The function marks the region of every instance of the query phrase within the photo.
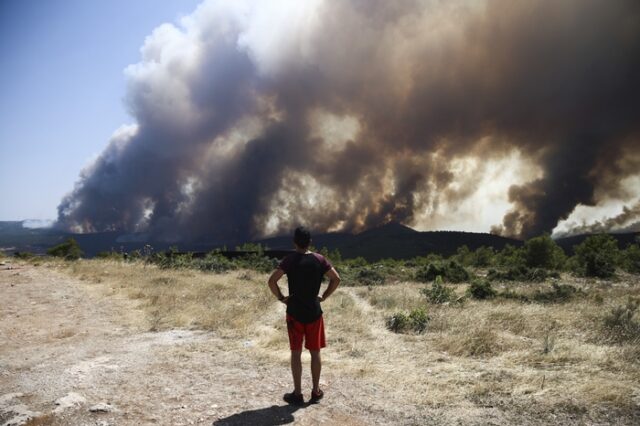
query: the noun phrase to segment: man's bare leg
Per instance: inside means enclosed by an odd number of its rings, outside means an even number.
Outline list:
[[[319,391],[319,383],[321,371],[321,361],[320,350],[316,351],[310,351],[311,357],[311,368],[313,387],[313,391],[317,394]]]
[[[294,386],[294,393],[298,395],[302,393],[301,388],[302,365],[301,360],[301,351],[295,351],[291,350],[291,369],[293,378]]]

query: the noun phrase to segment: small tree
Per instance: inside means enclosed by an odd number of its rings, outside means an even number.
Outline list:
[[[494,262],[495,253],[494,249],[490,247],[482,246],[473,252],[472,261],[472,265],[478,267],[486,267],[491,266]]]
[[[516,267],[524,264],[523,253],[523,248],[517,248],[510,244],[507,244],[501,251],[496,254],[495,259],[495,263],[500,266],[509,267]]]
[[[563,266],[566,259],[564,252],[548,234],[543,234],[543,235],[530,239],[525,243],[523,252],[526,265],[531,268],[560,269]]]
[[[574,247],[576,255],[576,260],[583,273],[587,276],[606,278],[613,276],[615,272],[615,267],[620,255],[616,240],[611,236],[604,234],[590,236],[580,244]]]
[[[640,273],[640,246],[637,244],[629,244],[627,248],[622,252],[622,265],[624,269],[628,272],[633,273]]]
[[[83,253],[78,244],[73,238],[66,239],[66,241],[47,250],[47,254],[56,257],[61,257],[67,260],[76,260],[82,257]]]
[[[458,247],[455,257],[454,257],[456,261],[465,266],[470,266],[472,263],[473,254],[466,245],[461,245],[463,246]]]

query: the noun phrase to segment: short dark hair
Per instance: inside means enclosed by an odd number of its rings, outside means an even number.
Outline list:
[[[311,235],[308,229],[302,226],[300,226],[295,229],[294,233],[294,237],[293,239],[295,244],[299,247],[304,249],[309,247],[311,240]]]

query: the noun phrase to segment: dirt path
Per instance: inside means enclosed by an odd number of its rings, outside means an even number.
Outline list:
[[[0,307],[0,426],[27,423],[38,424],[93,425],[161,424],[166,425],[209,424],[219,425],[256,424],[345,425],[415,423],[417,419],[404,418],[400,410],[383,410],[378,391],[351,379],[323,372],[323,380],[329,389],[327,399],[321,404],[295,410],[281,401],[281,395],[290,389],[290,377],[285,363],[274,364],[251,356],[251,347],[244,342],[218,336],[211,332],[178,329],[155,333],[149,332],[143,314],[134,301],[113,296],[105,298],[94,288],[53,269],[22,264],[12,265],[6,262],[0,266],[0,292],[3,301]],[[367,393],[369,398],[358,398]]]

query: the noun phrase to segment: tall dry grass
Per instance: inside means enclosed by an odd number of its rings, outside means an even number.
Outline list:
[[[516,417],[524,416],[552,421],[557,414],[584,422],[607,422],[614,418],[629,424],[640,412],[640,350],[636,341],[614,342],[607,338],[603,325],[604,318],[614,307],[622,305],[630,297],[640,297],[640,289],[636,277],[628,276],[614,282],[563,277],[561,281],[584,289],[584,294],[566,303],[526,303],[516,300],[467,300],[462,304],[430,305],[420,291],[426,285],[410,282],[382,286],[340,288],[323,306],[329,344],[324,359],[325,371],[382,389],[389,398],[385,403],[433,407],[456,407],[471,418],[486,407],[495,407]],[[113,294],[123,294],[137,301],[146,314],[149,328],[191,327],[217,331],[249,343],[253,357],[287,363],[288,351],[283,308],[270,294],[266,284],[267,275],[244,270],[215,274],[183,270],[163,270],[141,264],[94,260],[77,262],[66,266],[74,275]],[[426,332],[419,334],[395,334],[385,327],[386,318],[398,311],[410,311],[418,308],[425,308],[430,318]],[[509,284],[514,291],[534,292],[536,285]],[[453,287],[459,296],[465,293],[466,285]],[[280,286],[286,289],[286,277]]]

